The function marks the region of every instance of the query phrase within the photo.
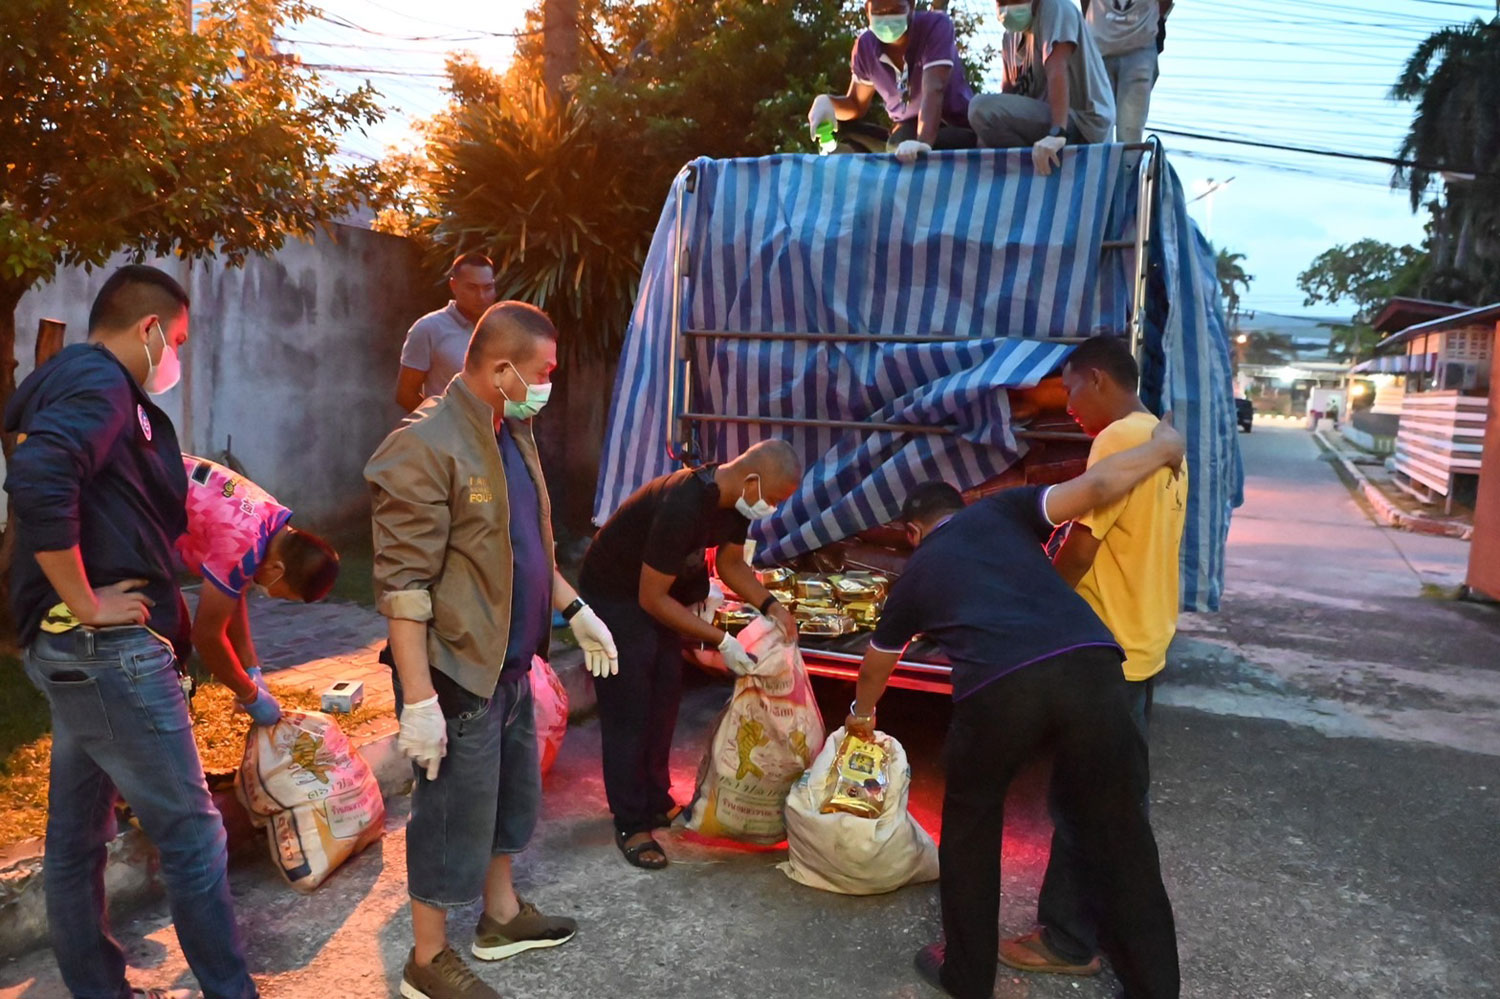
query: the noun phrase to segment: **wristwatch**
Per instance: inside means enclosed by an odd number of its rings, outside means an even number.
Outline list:
[[[584,602],[581,598],[575,598],[561,613],[565,622],[570,622],[575,615],[587,605]]]
[[[1065,134],[1065,129],[1063,126],[1055,125],[1048,130],[1047,137],[1063,137]]]

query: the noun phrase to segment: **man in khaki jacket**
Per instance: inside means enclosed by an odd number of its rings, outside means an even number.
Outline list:
[[[527,674],[533,654],[547,654],[553,609],[563,611],[596,676],[615,672],[618,660],[610,632],[555,570],[548,498],[530,422],[547,400],[556,359],[556,330],[543,312],[521,302],[501,302],[483,314],[470,341],[463,369],[440,398],[429,399],[381,444],[364,470],[373,493],[374,574],[379,609],[388,619],[402,751],[413,759],[416,783],[406,844],[415,942],[399,990],[406,999],[498,999],[498,993],[478,978],[446,940],[446,912],[485,902],[471,951],[480,960],[500,960],[532,948],[557,946],[571,938],[577,925],[568,918],[546,916],[514,893],[510,859],[525,847],[535,826],[541,790],[532,698]]]

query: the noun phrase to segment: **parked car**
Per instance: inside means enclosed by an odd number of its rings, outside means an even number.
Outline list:
[[[1252,404],[1247,398],[1235,398],[1237,421],[1239,428],[1248,433],[1252,431],[1254,412]]]

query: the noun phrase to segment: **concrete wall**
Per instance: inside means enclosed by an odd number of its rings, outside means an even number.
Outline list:
[[[250,259],[242,268],[228,268],[218,261],[148,260],[182,280],[192,299],[190,339],[183,356],[184,382],[160,401],[177,426],[185,450],[213,457],[233,439],[233,452],[254,480],[296,511],[298,523],[340,537],[368,534],[368,499],[361,472],[368,455],[402,415],[392,399],[404,333],[417,316],[447,301],[440,277],[424,271],[415,247],[406,240],[342,224],[310,243],[292,241],[272,257]],[[31,371],[37,321],[44,317],[66,321],[68,344],[85,339],[89,305],[113,265],[91,272],[71,268],[22,298],[17,314],[17,382]]]

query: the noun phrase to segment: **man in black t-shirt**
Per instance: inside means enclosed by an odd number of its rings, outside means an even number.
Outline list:
[[[1061,806],[1078,831],[1110,957],[1129,999],[1176,999],[1179,986],[1174,922],[1145,808],[1146,744],[1133,721],[1121,666],[1123,652],[1090,607],[1054,570],[1042,546],[1056,527],[1119,498],[1162,466],[1179,468],[1184,452],[1182,439],[1164,420],[1149,442],[1100,461],[1081,476],[1056,486],[1009,489],[965,508],[959,491],[944,482],[928,482],[912,491],[902,512],[915,553],[893,587],[865,657],[846,729],[867,738],[874,732],[876,704],[907,642],[919,631],[938,644],[952,665],[954,709],[944,753],[946,776],[940,851],[940,889],[945,941],[917,952],[916,968],[928,982],[960,999],[989,999],[997,970],[1001,838],[1005,794],[1013,775],[1046,743],[1055,747],[1054,786]]]
[[[667,824],[678,809],[670,795],[669,757],[681,693],[682,637],[717,646],[730,669],[739,673],[753,661],[735,638],[697,616],[688,606],[704,599],[709,591],[705,549],[716,547],[718,574],[729,589],[778,623],[789,639],[795,639],[797,625],[789,611],[774,600],[747,564],[743,550],[750,522],[767,517],[796,490],[802,475],[801,459],[786,441],[774,440],[758,443],[732,462],[679,471],[653,480],[635,492],[602,527],[583,559],[579,591],[610,629],[621,655],[618,675],[595,678],[601,725],[604,781],[619,846],[630,864],[651,870],[666,866],[667,858],[651,831]]]

